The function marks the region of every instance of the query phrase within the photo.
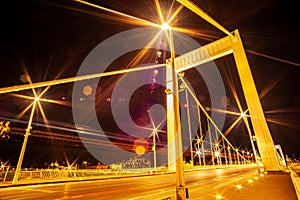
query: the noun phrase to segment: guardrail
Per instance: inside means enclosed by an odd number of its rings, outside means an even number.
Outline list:
[[[300,163],[295,164],[294,162],[293,164],[289,164],[288,169],[289,167],[290,174],[294,187],[295,188],[298,199],[300,199]]]
[[[85,178],[89,178],[107,176],[130,175],[145,173],[146,170],[123,170],[101,169],[91,169],[69,170],[61,170],[43,169],[45,170],[23,171],[22,171],[19,177],[19,182],[25,182],[23,181],[29,182],[54,181],[61,180],[81,180]],[[12,181],[15,173],[15,171],[8,171],[4,172],[0,172],[0,180],[3,182],[8,182]]]

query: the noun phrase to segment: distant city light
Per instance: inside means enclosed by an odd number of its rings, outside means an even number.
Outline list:
[[[160,51],[157,52],[157,57],[159,57],[160,58],[162,54],[162,52]]]

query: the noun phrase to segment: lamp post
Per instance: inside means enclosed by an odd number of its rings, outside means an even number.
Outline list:
[[[154,156],[154,171],[156,171],[156,166],[157,168],[156,164],[157,166],[156,161],[156,137],[157,131],[155,127],[152,134],[153,136],[153,147],[152,148]]]
[[[184,169],[183,163],[182,144],[182,140],[180,122],[179,102],[178,97],[178,89],[177,74],[175,70],[175,63],[174,65],[175,55],[174,47],[173,34],[171,28],[167,29],[168,33],[170,48],[171,56],[170,61],[170,65],[172,73],[172,93],[169,95],[172,95],[173,101],[173,107],[172,107],[174,114],[174,123],[175,139],[176,170],[176,199],[179,200],[185,200],[186,198],[185,192]]]
[[[37,102],[39,100],[38,96],[34,101],[32,107],[31,113],[28,124],[25,135],[24,134],[24,139],[22,147],[19,158],[18,162],[14,176],[12,183],[13,184],[15,184],[18,180],[21,173],[21,168],[24,156],[27,143],[29,135],[30,135],[30,130],[32,129],[31,125],[32,123],[33,117]]]

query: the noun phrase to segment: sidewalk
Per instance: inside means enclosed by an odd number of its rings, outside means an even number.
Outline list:
[[[262,177],[260,176],[253,177],[250,179],[240,183],[236,183],[242,187],[238,189],[237,185],[233,186],[227,186],[217,191],[213,194],[208,194],[204,196],[197,198],[191,198],[194,200],[209,200],[216,199],[239,200],[298,200],[297,196],[290,174],[286,172],[269,172]]]

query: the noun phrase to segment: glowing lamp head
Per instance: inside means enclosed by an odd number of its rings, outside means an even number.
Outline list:
[[[246,113],[241,113],[241,117],[244,118],[246,117]]]
[[[167,23],[163,23],[161,26],[161,29],[165,31],[169,29],[170,28],[168,24]]]

